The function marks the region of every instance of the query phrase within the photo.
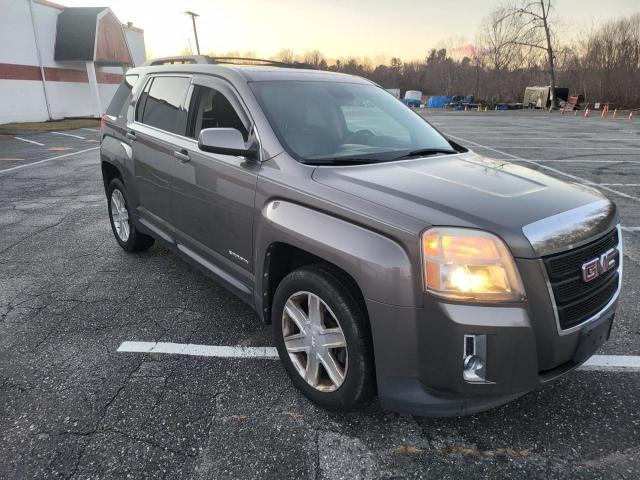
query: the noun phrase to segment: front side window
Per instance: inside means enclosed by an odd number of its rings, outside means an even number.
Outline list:
[[[250,84],[281,143],[298,160],[308,163],[341,163],[389,161],[432,153],[457,153],[449,142],[423,119],[409,109],[391,95],[375,85],[332,81],[263,81]]]
[[[190,82],[190,78],[169,76],[167,77],[155,77],[147,84],[138,101],[138,106],[136,116],[137,121],[176,134],[185,135],[186,115],[183,104]]]
[[[197,139],[199,134],[202,129],[213,128],[234,128],[240,131],[247,142],[248,138],[248,130],[231,103],[227,97],[218,90],[200,85],[195,85],[192,95],[189,108],[190,116],[187,129],[187,136]]]

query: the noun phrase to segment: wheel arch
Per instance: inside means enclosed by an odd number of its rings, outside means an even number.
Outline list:
[[[327,270],[334,275],[338,276],[356,300],[364,315],[368,317],[365,299],[361,289],[355,279],[344,269],[314,254],[288,243],[278,241],[269,245],[264,258],[264,271],[266,275],[262,284],[263,312],[263,320],[267,323],[271,323],[271,308],[276,289],[285,276],[295,270],[308,266],[312,266]]]
[[[363,305],[366,299],[398,305],[414,306],[417,300],[410,259],[400,244],[391,239],[373,231],[311,208],[285,201],[272,201],[265,206],[256,227],[256,305],[263,321],[270,322],[271,300],[279,282],[290,271],[303,265],[316,264],[325,265],[341,275],[354,289]]]
[[[124,183],[124,177],[122,173],[118,167],[109,161],[101,160],[101,168],[104,186],[106,192],[110,183],[114,178],[118,178]]]

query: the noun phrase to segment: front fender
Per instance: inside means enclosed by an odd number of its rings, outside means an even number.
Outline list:
[[[395,241],[381,234],[308,207],[285,201],[277,200],[269,203],[264,206],[256,226],[256,276],[259,284],[256,293],[265,291],[264,259],[270,245],[279,242],[283,242],[301,249],[337,266],[349,274],[357,283],[366,299],[388,304],[403,306],[416,306],[416,288],[420,283],[413,280],[411,261],[405,250]]]

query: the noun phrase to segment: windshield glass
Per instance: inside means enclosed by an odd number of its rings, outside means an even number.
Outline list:
[[[307,163],[346,163],[356,161],[387,161],[439,153],[456,153],[447,140],[424,120],[387,92],[377,86],[365,84],[314,81],[267,81],[251,83],[251,86],[283,146],[296,158]]]

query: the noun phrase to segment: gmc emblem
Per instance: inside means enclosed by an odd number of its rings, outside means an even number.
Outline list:
[[[616,256],[617,250],[613,247],[599,257],[582,264],[582,277],[585,282],[590,282],[611,269],[616,266]]]

